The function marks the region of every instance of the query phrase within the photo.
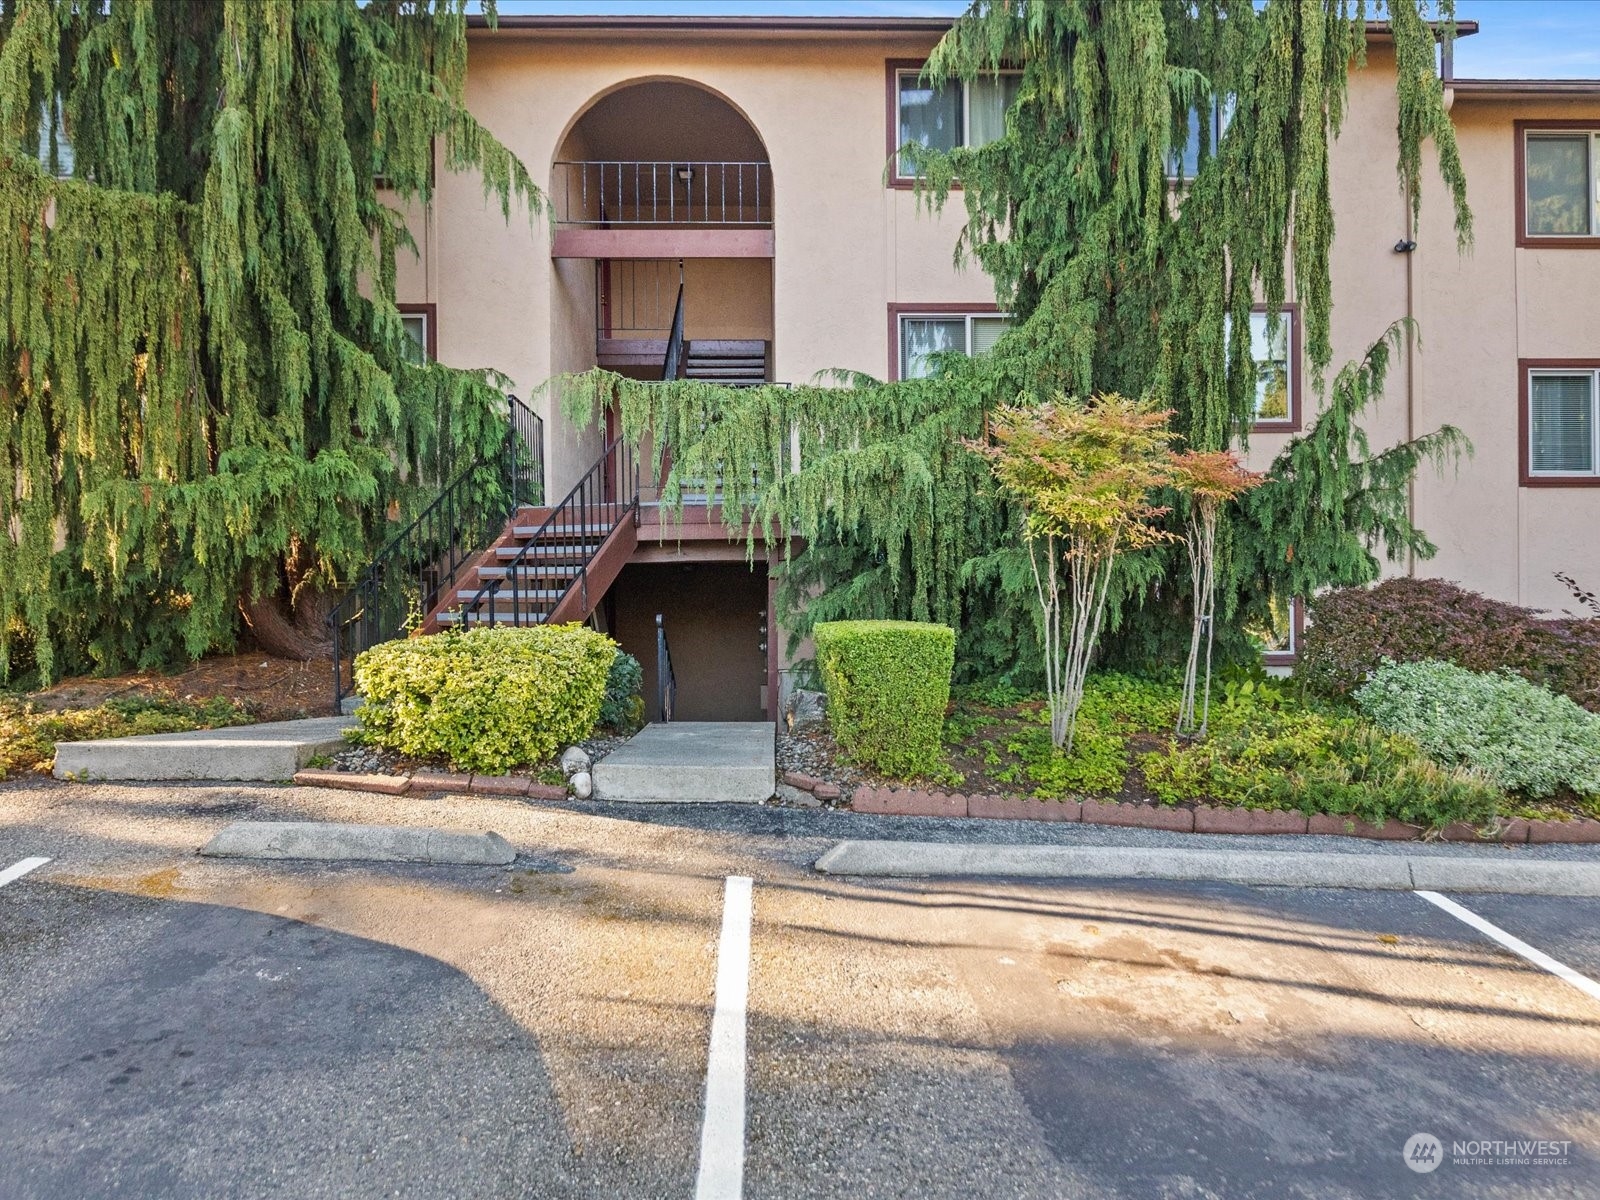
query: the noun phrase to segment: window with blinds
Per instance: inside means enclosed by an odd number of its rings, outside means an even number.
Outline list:
[[[1600,128],[1593,129],[1529,130],[1524,133],[1522,169],[1525,234],[1527,238],[1600,238]]]
[[[914,144],[945,152],[961,147],[978,148],[1004,136],[1004,114],[1019,92],[1021,72],[1006,71],[968,83],[951,82],[937,88],[922,81],[920,69],[906,69],[895,72],[897,147]],[[897,158],[896,177],[902,179],[915,178],[914,167],[902,158]]]
[[[1593,476],[1600,472],[1600,448],[1597,444],[1597,395],[1600,391],[1600,370],[1532,370],[1528,380],[1528,472],[1530,476],[1560,477]]]
[[[902,315],[899,320],[899,372],[902,379],[924,378],[934,373],[936,354],[955,351],[970,355],[989,352],[1011,325],[1010,316],[1003,314],[929,314],[925,315]]]

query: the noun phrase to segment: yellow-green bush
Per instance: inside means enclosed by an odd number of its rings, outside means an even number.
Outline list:
[[[356,685],[366,701],[357,712],[361,741],[416,758],[447,760],[458,769],[495,773],[548,760],[565,746],[589,736],[598,718],[616,645],[603,635],[580,625],[545,627],[479,629],[397,640],[364,651],[355,662]]]
[[[943,625],[898,621],[843,621],[818,623],[814,631],[818,666],[827,698],[827,714],[837,742],[853,758],[893,776],[907,777],[932,773],[940,767],[942,730],[954,660],[955,631]]]

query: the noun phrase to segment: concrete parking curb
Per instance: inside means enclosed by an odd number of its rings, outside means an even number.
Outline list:
[[[814,868],[824,874],[863,877],[999,877],[1064,879],[1154,879],[1250,885],[1395,890],[1414,889],[1591,897],[1600,895],[1600,864],[1544,861],[1496,862],[1437,856],[1376,855],[1287,851],[1247,851],[966,844],[882,841],[844,841],[819,857]]]
[[[516,849],[501,836],[492,832],[473,834],[419,828],[312,822],[235,822],[221,831],[198,852],[210,857],[336,861],[376,861],[463,865],[507,865],[516,859]]]

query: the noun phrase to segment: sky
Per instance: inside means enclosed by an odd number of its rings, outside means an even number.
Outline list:
[[[1459,42],[1456,48],[1456,75],[1473,78],[1600,78],[1600,0],[1457,0],[1457,19],[1479,21],[1482,31]],[[954,16],[965,9],[964,0],[498,0],[502,13],[698,15],[769,15]]]

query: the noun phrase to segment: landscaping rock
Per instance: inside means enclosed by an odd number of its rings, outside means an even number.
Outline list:
[[[796,806],[814,808],[821,806],[822,801],[811,793],[781,782],[776,785],[775,794],[778,800],[783,803]]]
[[[589,799],[593,793],[593,778],[588,770],[580,770],[571,776],[569,783],[574,796],[581,800]]]
[[[802,689],[796,689],[790,698],[787,714],[789,719],[788,724],[791,729],[819,723],[825,718],[826,697],[824,693]]]
[[[571,746],[560,755],[559,764],[563,772],[569,779],[580,772],[588,771],[592,764],[592,760],[589,754],[580,747]]]

